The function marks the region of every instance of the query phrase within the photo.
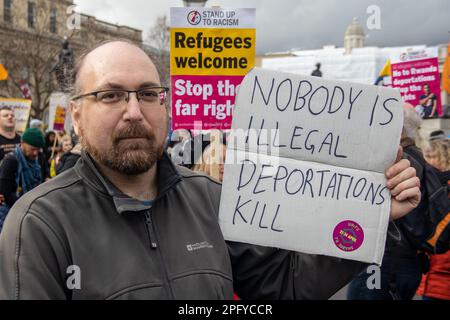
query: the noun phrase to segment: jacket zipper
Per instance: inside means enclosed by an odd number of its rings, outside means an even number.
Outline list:
[[[150,242],[151,246],[151,249],[155,250],[158,247],[156,241],[156,237],[155,237],[152,223],[151,219],[150,214],[147,210],[145,213],[147,229]]]
[[[154,225],[152,222],[150,212],[149,210],[145,212],[146,224],[149,238],[152,250],[156,250],[158,248],[156,234],[155,235]],[[161,250],[158,250],[159,259],[160,263],[163,273],[165,283],[167,284],[168,290],[169,296],[170,294],[170,299],[174,300],[174,296],[167,272],[167,271],[162,255]]]

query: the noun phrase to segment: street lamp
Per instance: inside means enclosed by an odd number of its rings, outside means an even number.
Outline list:
[[[206,3],[209,0],[183,0],[183,3],[185,7],[204,7]]]

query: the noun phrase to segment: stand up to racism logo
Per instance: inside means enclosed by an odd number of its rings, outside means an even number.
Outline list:
[[[192,25],[198,25],[201,21],[201,16],[200,12],[193,10],[195,11],[190,11],[187,16],[187,21]]]

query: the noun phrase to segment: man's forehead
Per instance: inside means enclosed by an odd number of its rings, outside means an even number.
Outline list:
[[[154,64],[144,51],[137,47],[127,43],[116,42],[109,43],[98,48],[89,53],[85,58],[79,74],[81,82],[94,81],[97,85],[101,83],[129,81],[146,82],[150,82],[159,83],[159,76],[156,68]]]

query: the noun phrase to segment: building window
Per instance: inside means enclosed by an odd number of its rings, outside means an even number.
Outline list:
[[[57,10],[55,9],[51,9],[50,16],[50,32],[55,33],[57,33]]]
[[[9,23],[13,22],[12,21],[12,0],[5,0],[3,1],[4,7],[4,22]]]
[[[28,3],[28,27],[31,28],[35,28],[36,16],[36,4],[30,1]]]

